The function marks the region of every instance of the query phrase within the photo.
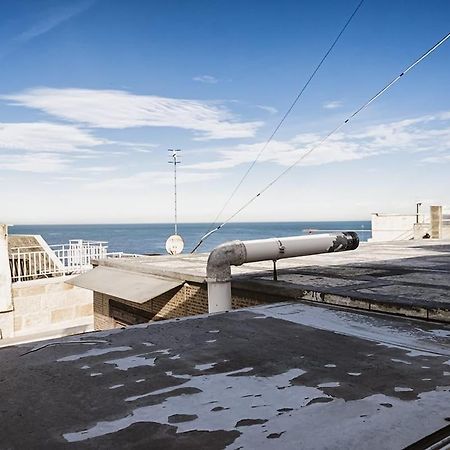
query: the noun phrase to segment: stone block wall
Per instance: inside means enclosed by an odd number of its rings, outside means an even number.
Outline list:
[[[24,342],[28,340],[34,340],[34,337],[57,337],[75,333],[93,330],[93,296],[91,291],[73,286],[65,283],[65,277],[58,277],[12,284],[13,311],[0,314],[0,326],[1,334],[0,345],[6,344],[5,339],[15,339]]]
[[[94,325],[96,330],[110,329],[127,324],[143,323],[152,320],[161,320],[205,314],[208,312],[208,305],[207,288],[205,284],[190,283],[186,282],[182,287],[175,289],[142,304],[138,304],[94,291]],[[232,308],[237,309],[267,303],[264,299],[248,297],[242,292],[233,292],[232,299]]]
[[[437,239],[441,239],[442,237],[443,215],[442,206],[430,206],[430,212],[431,238]]]

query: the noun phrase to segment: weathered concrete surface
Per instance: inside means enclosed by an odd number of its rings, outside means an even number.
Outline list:
[[[234,289],[246,290],[285,299],[294,298],[348,306],[416,317],[450,322],[450,241],[423,240],[382,243],[364,243],[355,251],[287,259],[278,261],[278,282],[273,281],[272,272],[272,260],[232,267]],[[196,282],[205,282],[207,254],[189,255],[145,257],[136,259],[108,260],[99,263],[115,267],[121,267],[141,272],[164,275]]]
[[[14,449],[33,448],[75,448],[120,449],[124,448],[183,449],[259,448],[306,449],[400,449],[448,425],[450,420],[450,326],[341,308],[295,303],[284,303],[204,317],[189,318],[84,335],[45,343],[23,345],[0,350],[0,406],[2,422],[0,448]]]

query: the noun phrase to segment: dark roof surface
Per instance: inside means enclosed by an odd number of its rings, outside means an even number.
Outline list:
[[[0,350],[0,407],[2,415],[0,448],[17,449],[87,448],[216,449],[224,448],[335,449],[400,449],[448,425],[450,417],[450,326],[330,307],[293,303],[280,303],[228,313],[162,322],[7,348]]]

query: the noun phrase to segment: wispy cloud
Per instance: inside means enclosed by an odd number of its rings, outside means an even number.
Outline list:
[[[153,151],[149,149],[142,148],[138,148],[134,150],[137,152],[142,153],[152,153]]]
[[[27,172],[36,173],[50,173],[65,171],[69,166],[70,161],[66,158],[56,154],[50,153],[25,153],[27,154],[0,155],[0,170]]]
[[[107,141],[95,137],[87,131],[71,125],[66,125],[43,122],[23,123],[0,123],[0,148],[12,150],[23,150],[50,153],[48,152],[87,152],[89,148],[106,143]]]
[[[106,180],[95,181],[85,186],[91,189],[107,189],[118,188],[128,190],[145,189],[154,184],[165,185],[170,185],[173,183],[172,174],[166,171],[147,171],[134,174],[130,176],[122,177],[117,177]],[[177,181],[179,184],[198,183],[218,178],[222,175],[217,172],[200,172],[180,171],[177,176]]]
[[[23,43],[31,40],[52,30],[72,18],[85,11],[94,4],[94,0],[87,0],[89,1],[73,2],[69,2],[62,5],[60,4],[57,8],[50,10],[44,12],[42,18],[36,22],[28,29],[16,36],[15,40]]]
[[[117,170],[117,167],[113,166],[89,166],[91,167],[86,167],[79,169],[83,172],[89,172],[98,173],[111,172]]]
[[[339,133],[333,136],[324,144],[300,162],[300,165],[317,165],[365,158],[378,155],[402,151],[411,153],[424,152],[439,152],[438,156],[432,155],[423,161],[428,162],[437,162],[435,158],[446,159],[446,152],[450,152],[450,115],[446,112],[431,116],[424,116],[416,118],[370,126],[358,132],[348,133]],[[310,148],[320,141],[321,135],[314,133],[303,133],[285,141],[272,140],[269,150],[262,154],[260,161],[274,163],[284,166],[289,166],[295,162]],[[216,149],[219,157],[216,161],[205,162],[185,166],[185,168],[199,170],[214,170],[227,169],[252,162],[259,152],[263,143],[259,142],[252,144],[242,144],[232,148],[224,148]]]
[[[256,107],[270,113],[271,114],[275,114],[279,111],[277,109],[271,106],[263,105],[256,105]]]
[[[445,163],[450,163],[450,153],[446,154],[444,154],[433,156],[427,157],[422,159],[421,162],[426,163],[436,164]]]
[[[220,80],[215,77],[210,75],[201,75],[193,77],[193,80],[199,82],[209,84],[217,84],[219,81]]]
[[[324,109],[335,109],[339,108],[343,106],[343,102],[339,100],[335,100],[333,101],[329,101],[324,103],[323,106]]]
[[[53,177],[52,180],[55,181],[74,182],[79,182],[86,181],[89,179],[85,177],[78,176],[64,175],[66,176],[61,176]]]
[[[0,44],[0,59],[18,49],[23,45],[32,40],[51,31],[64,23],[80,14],[88,9],[94,4],[96,0],[86,0],[82,1],[61,2],[55,7],[42,10],[40,14],[28,28],[23,27],[23,31],[19,31],[15,36],[8,39],[4,39]]]
[[[59,118],[93,127],[118,129],[134,127],[175,127],[194,131],[198,140],[210,139],[241,138],[254,136],[262,122],[242,122],[226,108],[196,100],[177,99],[146,95],[136,95],[126,91],[112,90],[65,89],[35,88],[13,95],[2,96],[15,104],[37,109]]]

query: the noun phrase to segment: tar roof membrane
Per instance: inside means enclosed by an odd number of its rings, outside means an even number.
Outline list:
[[[450,418],[450,326],[340,308],[294,303],[280,303],[220,314],[161,322],[2,349],[0,353],[0,393],[2,400],[2,428],[0,448],[32,448],[37,443],[46,448],[233,448],[276,448],[291,449],[356,448],[361,449],[402,448],[448,425]]]

